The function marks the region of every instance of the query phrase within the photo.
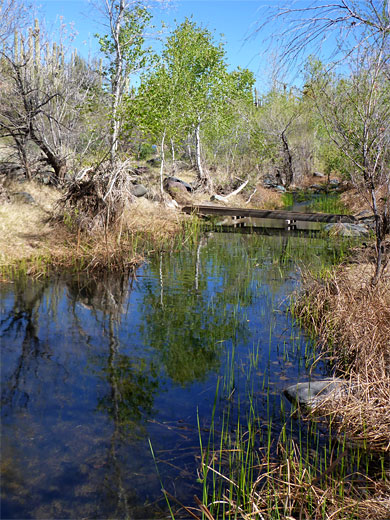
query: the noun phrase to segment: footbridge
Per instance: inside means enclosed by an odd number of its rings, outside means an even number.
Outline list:
[[[210,205],[188,205],[183,207],[182,211],[188,214],[195,214],[205,216],[227,216],[235,218],[248,218],[269,219],[282,221],[287,225],[293,225],[298,222],[338,223],[358,223],[358,221],[353,215],[346,215],[319,213],[308,213],[292,211],[276,210],[266,210],[245,208]]]

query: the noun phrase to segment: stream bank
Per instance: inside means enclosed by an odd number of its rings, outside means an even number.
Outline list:
[[[329,417],[337,431],[347,433],[349,439],[374,450],[390,453],[390,271],[389,266],[385,269],[379,283],[373,286],[371,281],[375,271],[374,252],[371,247],[359,248],[352,252],[347,261],[331,270],[325,278],[311,277],[307,274],[304,284],[305,290],[304,296],[299,301],[295,310],[304,325],[317,335],[322,354],[330,359],[335,371],[347,380],[349,389],[342,397],[326,399],[317,406],[314,413]]]

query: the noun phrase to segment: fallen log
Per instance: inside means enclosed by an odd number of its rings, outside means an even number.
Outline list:
[[[215,194],[210,197],[210,200],[217,200],[221,202],[228,202],[228,199],[236,195],[243,190],[248,183],[249,181],[247,180],[235,190],[229,194],[225,196],[220,196],[222,195]]]

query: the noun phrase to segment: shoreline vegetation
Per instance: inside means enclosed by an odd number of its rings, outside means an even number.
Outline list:
[[[318,358],[328,363],[333,373],[343,384],[343,392],[331,392],[309,408],[296,406],[287,422],[298,413],[310,432],[325,426],[333,449],[317,449],[314,458],[304,441],[299,445],[283,431],[277,442],[276,456],[271,454],[271,444],[267,444],[267,438],[261,440],[263,448],[253,450],[256,435],[262,430],[255,416],[247,418],[248,425],[241,425],[242,433],[222,446],[202,448],[202,469],[204,473],[204,500],[197,510],[197,519],[240,518],[247,520],[253,518],[294,520],[303,518],[312,520],[357,519],[388,520],[390,516],[390,286],[390,265],[386,264],[379,282],[372,284],[375,273],[376,254],[374,240],[369,240],[349,251],[342,263],[320,273],[304,272],[301,289],[290,309],[293,316],[314,339],[318,350]],[[346,191],[337,203],[344,202],[344,209],[352,213],[364,205],[354,192]],[[367,455],[377,466],[369,476],[359,470],[359,460]],[[232,452],[238,452],[235,470]],[[390,246],[388,236],[386,247]]]

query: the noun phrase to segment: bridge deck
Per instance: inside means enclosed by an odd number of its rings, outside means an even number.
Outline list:
[[[183,206],[182,211],[189,214],[193,213],[206,216],[209,215],[248,217],[266,219],[273,219],[294,222],[302,221],[307,222],[316,222],[329,223],[346,222],[353,223],[358,221],[353,215],[343,215],[319,213],[308,213],[277,210],[262,210],[245,208],[227,207],[208,205],[192,205],[190,206]]]

